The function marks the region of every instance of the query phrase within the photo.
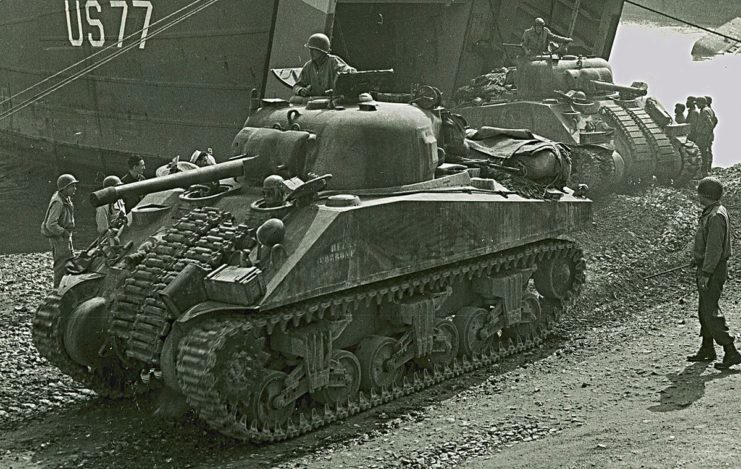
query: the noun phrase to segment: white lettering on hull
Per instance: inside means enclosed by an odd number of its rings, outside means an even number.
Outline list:
[[[66,22],[69,42],[74,47],[82,47],[85,38],[84,30],[89,30],[86,37],[92,47],[100,48],[105,46],[106,38],[104,26],[101,19],[104,9],[98,0],[86,0],[84,5],[86,25],[83,25],[82,12],[80,0],[74,0],[74,9],[70,7],[71,0],[64,0],[65,6]],[[153,11],[153,5],[151,0],[131,0],[131,8],[141,8],[146,10],[143,25],[135,34],[139,33],[139,49],[145,48]],[[110,0],[110,7],[121,9],[121,14],[118,29],[117,47],[121,48],[126,37],[126,29],[129,10],[129,3],[125,0]],[[72,17],[76,15],[76,22]]]

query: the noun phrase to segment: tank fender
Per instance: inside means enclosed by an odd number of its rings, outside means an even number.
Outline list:
[[[62,280],[59,287],[58,286],[58,291],[62,297],[69,291],[84,283],[102,279],[105,275],[98,273],[83,273],[85,274],[73,275],[65,275]]]

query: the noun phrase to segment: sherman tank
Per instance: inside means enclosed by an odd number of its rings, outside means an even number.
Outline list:
[[[226,162],[98,191],[90,195],[94,206],[104,205],[127,195],[145,195],[129,215],[71,262],[62,283],[38,308],[33,323],[33,340],[41,355],[83,385],[107,397],[127,397],[161,387],[182,398],[215,430],[239,439],[268,443],[290,438],[540,345],[578,294],[586,276],[582,249],[564,236],[591,223],[591,201],[566,188],[547,188],[540,198],[525,197],[479,171],[442,162],[444,110],[423,97],[360,93],[358,99],[322,98],[295,105],[281,99],[264,99],[233,141],[234,157]]]
[[[472,124],[481,125],[494,122],[513,128],[524,127],[545,137],[571,146],[573,150],[573,177],[575,181],[587,183],[593,189],[600,192],[609,191],[628,183],[648,184],[655,178],[662,184],[684,184],[696,177],[700,168],[700,155],[698,147],[687,139],[690,124],[677,124],[656,99],[647,96],[647,85],[638,82],[628,86],[614,84],[611,66],[605,59],[553,54],[519,61],[517,67],[501,74],[496,83],[485,86],[493,93],[475,98],[476,105],[465,104],[456,110]],[[470,99],[471,89],[464,93]]]

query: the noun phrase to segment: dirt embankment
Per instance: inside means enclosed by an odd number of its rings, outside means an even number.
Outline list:
[[[698,212],[691,189],[652,188],[636,194],[616,194],[595,203],[594,225],[576,236],[588,255],[588,282],[574,310],[563,320],[558,334],[540,349],[411,396],[289,442],[263,448],[236,442],[211,431],[190,414],[178,420],[158,420],[151,416],[156,397],[127,402],[108,402],[81,388],[38,357],[30,339],[30,320],[49,280],[49,255],[0,256],[0,374],[0,467],[452,467],[466,464],[475,467],[707,467],[733,463],[741,452],[734,443],[741,421],[733,387],[741,386],[741,378],[735,373],[720,373],[710,367],[684,363],[684,356],[696,348],[695,295],[691,272],[685,271],[642,282],[640,277],[686,262]],[[725,199],[732,217],[741,212],[741,167],[717,172],[730,189]],[[732,326],[741,327],[737,275],[734,263],[723,302]],[[741,226],[736,224],[736,252],[741,252]]]

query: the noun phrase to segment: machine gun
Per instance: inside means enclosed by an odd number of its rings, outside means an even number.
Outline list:
[[[626,100],[647,95],[647,86],[643,83],[635,83],[631,86],[619,85],[612,83],[595,80],[588,80],[584,91],[588,94],[599,94],[607,92],[618,92],[621,100]]]
[[[119,238],[124,229],[127,225],[127,217],[122,214],[111,222],[111,227],[96,238],[84,251],[80,251],[75,257],[67,262],[65,266],[67,272],[71,274],[79,274],[90,270],[94,270],[93,263],[98,259],[103,259],[107,265],[115,264],[134,244],[130,241],[121,246]]]

